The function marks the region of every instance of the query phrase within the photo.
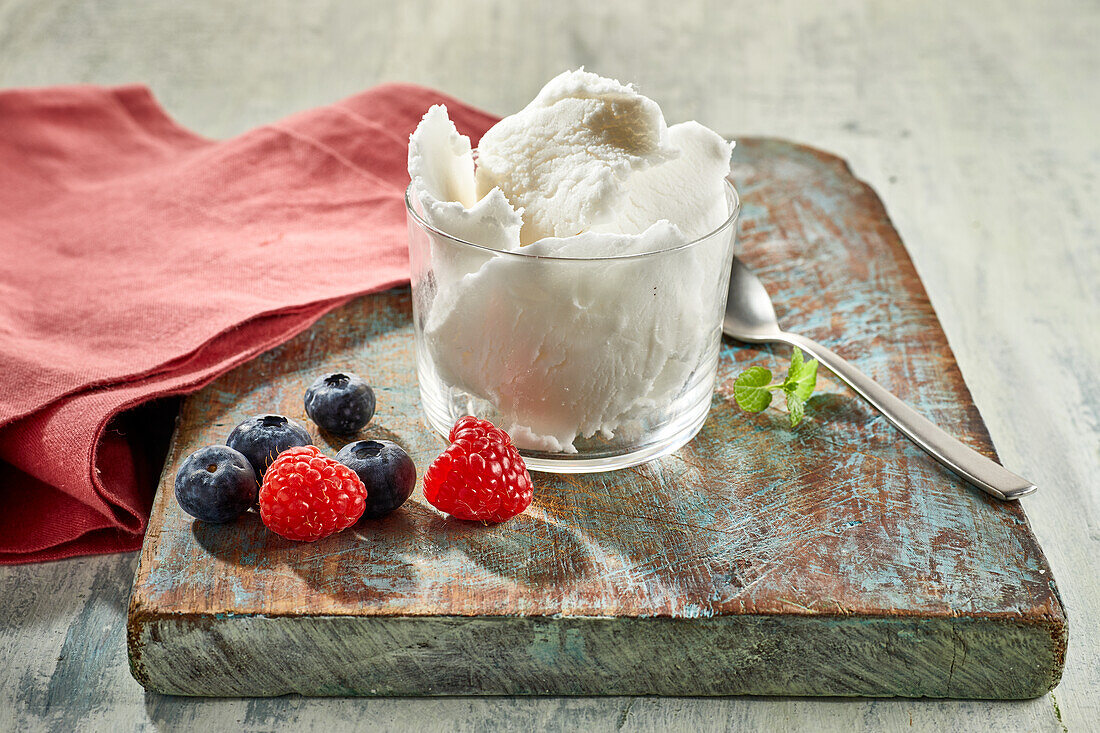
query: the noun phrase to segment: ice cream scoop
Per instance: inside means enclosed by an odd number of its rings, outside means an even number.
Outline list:
[[[435,226],[453,236],[496,249],[510,249],[519,246],[522,210],[515,210],[499,188],[493,188],[480,197],[476,195],[475,167],[469,138],[459,134],[443,105],[434,105],[427,111],[410,140],[408,167],[416,199],[425,218]]]
[[[612,222],[628,181],[636,173],[676,157],[677,152],[670,146],[668,130],[659,106],[627,85],[581,70],[563,73],[549,82],[527,107],[495,124],[482,138],[478,149],[477,187],[482,196],[499,188],[513,205],[524,208],[521,240],[525,245],[544,237],[565,237],[591,230],[595,226]]]

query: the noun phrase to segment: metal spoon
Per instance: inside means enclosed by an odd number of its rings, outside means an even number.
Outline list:
[[[942,430],[831,350],[803,336],[783,331],[780,327],[770,297],[759,279],[735,257],[733,264],[722,331],[736,339],[750,343],[778,342],[796,346],[819,361],[881,413],[898,429],[918,446],[942,464],[975,486],[1002,500],[1013,500],[1038,490],[1035,485],[968,447]]]

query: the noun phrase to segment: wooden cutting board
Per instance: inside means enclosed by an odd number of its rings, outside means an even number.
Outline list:
[[[200,446],[223,442],[233,425],[256,413],[280,412],[308,424],[302,405],[303,390],[320,373],[335,369],[358,371],[376,387],[379,412],[360,437],[390,438],[408,448],[421,475],[445,443],[425,428],[418,403],[409,292],[398,290],[363,298],[329,315],[296,339],[223,377],[185,402],[154,506],[129,608],[128,640],[132,674],[148,689],[183,695],[727,694],[1022,698],[1043,694],[1060,680],[1067,637],[1066,619],[1051,573],[1020,504],[994,501],[938,466],[824,372],[803,424],[793,431],[779,410],[748,416],[731,399],[735,374],[752,363],[785,370],[788,352],[724,342],[712,412],[698,437],[678,453],[639,468],[585,476],[535,475],[535,502],[524,515],[497,527],[444,519],[417,492],[399,512],[313,544],[296,544],[268,532],[254,512],[225,527],[190,521],[173,499],[172,480],[182,458]],[[991,442],[915,270],[876,195],[836,157],[784,141],[739,140],[732,176],[744,200],[738,252],[771,288],[782,323],[833,348],[963,441],[994,458]],[[333,455],[343,442],[314,431],[319,445]]]

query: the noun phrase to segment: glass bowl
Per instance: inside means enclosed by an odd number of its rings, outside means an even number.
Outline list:
[[[510,434],[531,470],[570,473],[603,471],[636,465],[674,451],[692,439],[705,421],[713,394],[729,275],[740,207],[737,191],[726,181],[728,217],[717,229],[691,242],[661,251],[592,258],[552,257],[519,250],[503,251],[455,238],[427,223],[410,184],[406,196],[418,382],[427,424],[446,437],[456,418],[469,414],[489,420]]]

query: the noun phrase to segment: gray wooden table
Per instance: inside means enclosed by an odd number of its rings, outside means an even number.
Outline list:
[[[765,699],[336,699],[193,700],[146,694],[128,675],[124,640],[125,606],[136,562],[133,553],[0,569],[0,728],[125,730],[150,728],[343,730],[362,729],[734,729],[1091,730],[1100,718],[1100,442],[1096,365],[1100,363],[1100,81],[1100,6],[1091,2],[777,2],[648,2],[629,5],[563,0],[535,8],[506,0],[472,2],[463,14],[449,4],[294,0],[229,5],[213,0],[144,3],[0,0],[0,87],[82,82],[147,82],[179,121],[208,136],[227,136],[297,110],[327,103],[385,79],[427,83],[502,115],[519,108],[556,72],[576,65],[638,83],[676,121],[692,118],[729,134],[784,136],[841,154],[879,192],[910,251],[1004,462],[1042,487],[1024,503],[1054,570],[1070,616],[1070,647],[1063,682],[1050,696],[1023,702]]]

